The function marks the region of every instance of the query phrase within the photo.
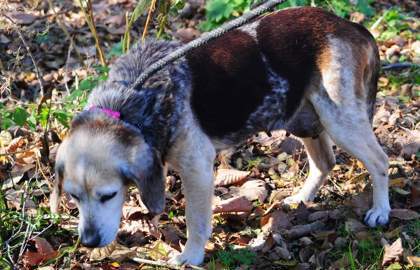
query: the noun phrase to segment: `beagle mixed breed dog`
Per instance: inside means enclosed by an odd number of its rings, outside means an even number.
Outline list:
[[[171,259],[172,264],[200,264],[204,257],[204,247],[211,233],[213,185],[213,168],[216,151],[236,145],[256,132],[284,129],[301,138],[309,159],[309,175],[300,191],[284,200],[286,204],[312,201],[335,163],[331,141],[364,163],[373,180],[373,207],[366,213],[365,222],[372,227],[387,223],[390,210],[388,194],[388,158],[378,143],[371,126],[380,65],[377,46],[373,37],[363,26],[347,21],[321,9],[308,7],[287,9],[264,16],[188,52],[186,56],[166,66],[154,75],[139,89],[131,90],[127,87],[150,65],[178,48],[181,44],[169,41],[151,41],[139,45],[117,61],[111,69],[108,80],[90,93],[87,108],[73,119],[69,134],[59,148],[56,160],[56,180],[51,199],[52,210],[57,211],[62,189],[71,195],[77,203],[80,215],[79,231],[82,243],[89,247],[105,246],[115,239],[119,226],[127,185],[132,182],[138,187],[142,200],[152,214],[162,213],[165,206],[165,177],[167,164],[171,166],[181,175],[186,202],[187,241],[183,253]]]

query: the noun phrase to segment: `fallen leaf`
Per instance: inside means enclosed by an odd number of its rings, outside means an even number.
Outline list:
[[[410,264],[417,267],[420,267],[420,257],[414,256],[407,256],[407,259]]]
[[[37,18],[37,16],[31,14],[20,12],[10,13],[9,15],[14,21],[17,24],[24,25],[28,25],[33,23]]]
[[[351,218],[349,218],[345,223],[345,227],[347,231],[349,231],[353,233],[356,233],[367,230],[367,226],[366,226],[359,221],[355,219]]]
[[[252,204],[247,198],[243,196],[238,196],[240,197],[235,197],[218,202],[218,204],[213,207],[213,213],[221,213],[240,212],[249,212],[253,209],[253,205]]]
[[[289,220],[290,220],[290,217],[284,212],[280,210],[277,210],[261,218],[261,226],[263,231],[268,232],[279,232],[283,229],[287,229],[291,227],[292,225]]]
[[[234,184],[242,181],[245,180],[250,173],[249,171],[241,171],[233,169],[219,169],[216,174],[215,181],[215,185],[218,186],[226,186]]]
[[[263,203],[267,197],[268,193],[265,182],[263,180],[254,179],[250,180],[249,180],[242,185],[239,190],[239,195],[242,196],[246,197],[249,201],[259,200],[259,202]]]
[[[399,178],[390,179],[389,182],[389,186],[391,187],[395,187],[404,188],[405,186],[409,181],[408,179],[403,177],[399,177]]]
[[[28,267],[36,266],[46,261],[56,257],[58,254],[58,252],[52,248],[52,247],[46,239],[39,237],[35,237],[34,239],[29,242],[32,242],[35,246],[36,251],[31,251],[27,250],[23,255],[22,260],[24,265]]]
[[[290,230],[286,231],[285,235],[290,239],[293,239],[301,237],[320,230],[324,228],[325,224],[323,222],[319,221],[315,221],[315,222],[307,224],[293,226]]]
[[[177,30],[175,34],[175,36],[185,43],[189,42],[195,39],[200,36],[201,33],[197,30],[189,27],[190,28],[182,28]]]
[[[407,209],[392,209],[390,213],[390,216],[402,220],[412,220],[420,218],[420,215],[415,211]]]
[[[402,242],[401,238],[399,238],[391,245],[386,244],[384,248],[384,254],[382,262],[382,266],[384,266],[392,262],[399,261],[401,256],[403,255],[403,251]]]
[[[179,253],[178,251],[174,249],[170,246],[161,240],[157,240],[159,241],[154,242],[148,254],[146,254],[154,260],[165,260],[169,258],[170,256],[170,254],[174,254]]]

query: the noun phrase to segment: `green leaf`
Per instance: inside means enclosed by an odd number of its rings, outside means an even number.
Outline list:
[[[26,123],[26,121],[30,114],[23,108],[21,107],[17,107],[13,113],[13,117],[12,115],[13,120],[17,125],[22,126]]]
[[[38,114],[37,118],[39,122],[43,128],[46,128],[48,120],[49,110],[49,108],[45,106],[43,106],[39,114]]]
[[[68,128],[69,126],[69,121],[71,117],[69,114],[64,111],[54,111],[53,113],[53,117],[58,121],[64,126]]]

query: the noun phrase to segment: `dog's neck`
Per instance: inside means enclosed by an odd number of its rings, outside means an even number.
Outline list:
[[[190,83],[187,62],[182,59],[168,65],[147,80],[141,89],[137,89],[134,91],[127,90],[127,85],[131,84],[141,73],[146,67],[158,59],[180,46],[176,43],[163,41],[164,42],[150,42],[140,47],[134,48],[127,54],[119,59],[112,67],[110,72],[108,81],[94,89],[89,98],[87,108],[96,107],[108,110],[115,111],[120,113],[120,120],[130,124],[140,130],[146,141],[164,156],[165,152],[176,137],[176,130],[177,124],[185,109],[185,100],[188,100],[189,90],[191,86],[186,84]]]

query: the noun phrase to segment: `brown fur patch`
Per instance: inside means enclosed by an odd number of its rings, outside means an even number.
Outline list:
[[[118,141],[124,145],[131,145],[135,144],[138,140],[138,133],[131,127],[127,126],[124,122],[113,119],[109,117],[103,113],[99,111],[84,111],[77,115],[72,122],[70,134],[82,128],[90,131],[93,133],[109,133],[113,134]]]
[[[356,48],[359,46],[371,46],[373,39],[370,34],[365,28],[361,26],[342,19],[322,9],[321,8],[293,8],[274,13],[261,19],[261,21],[257,29],[257,38],[262,51],[267,57],[269,62],[278,73],[289,81],[290,89],[287,96],[288,103],[285,110],[290,117],[299,105],[305,90],[313,76],[317,76],[319,70],[328,63],[328,40],[329,36],[341,39],[350,43]],[[356,58],[360,59],[361,55],[357,55]],[[354,54],[359,54],[357,49]]]

